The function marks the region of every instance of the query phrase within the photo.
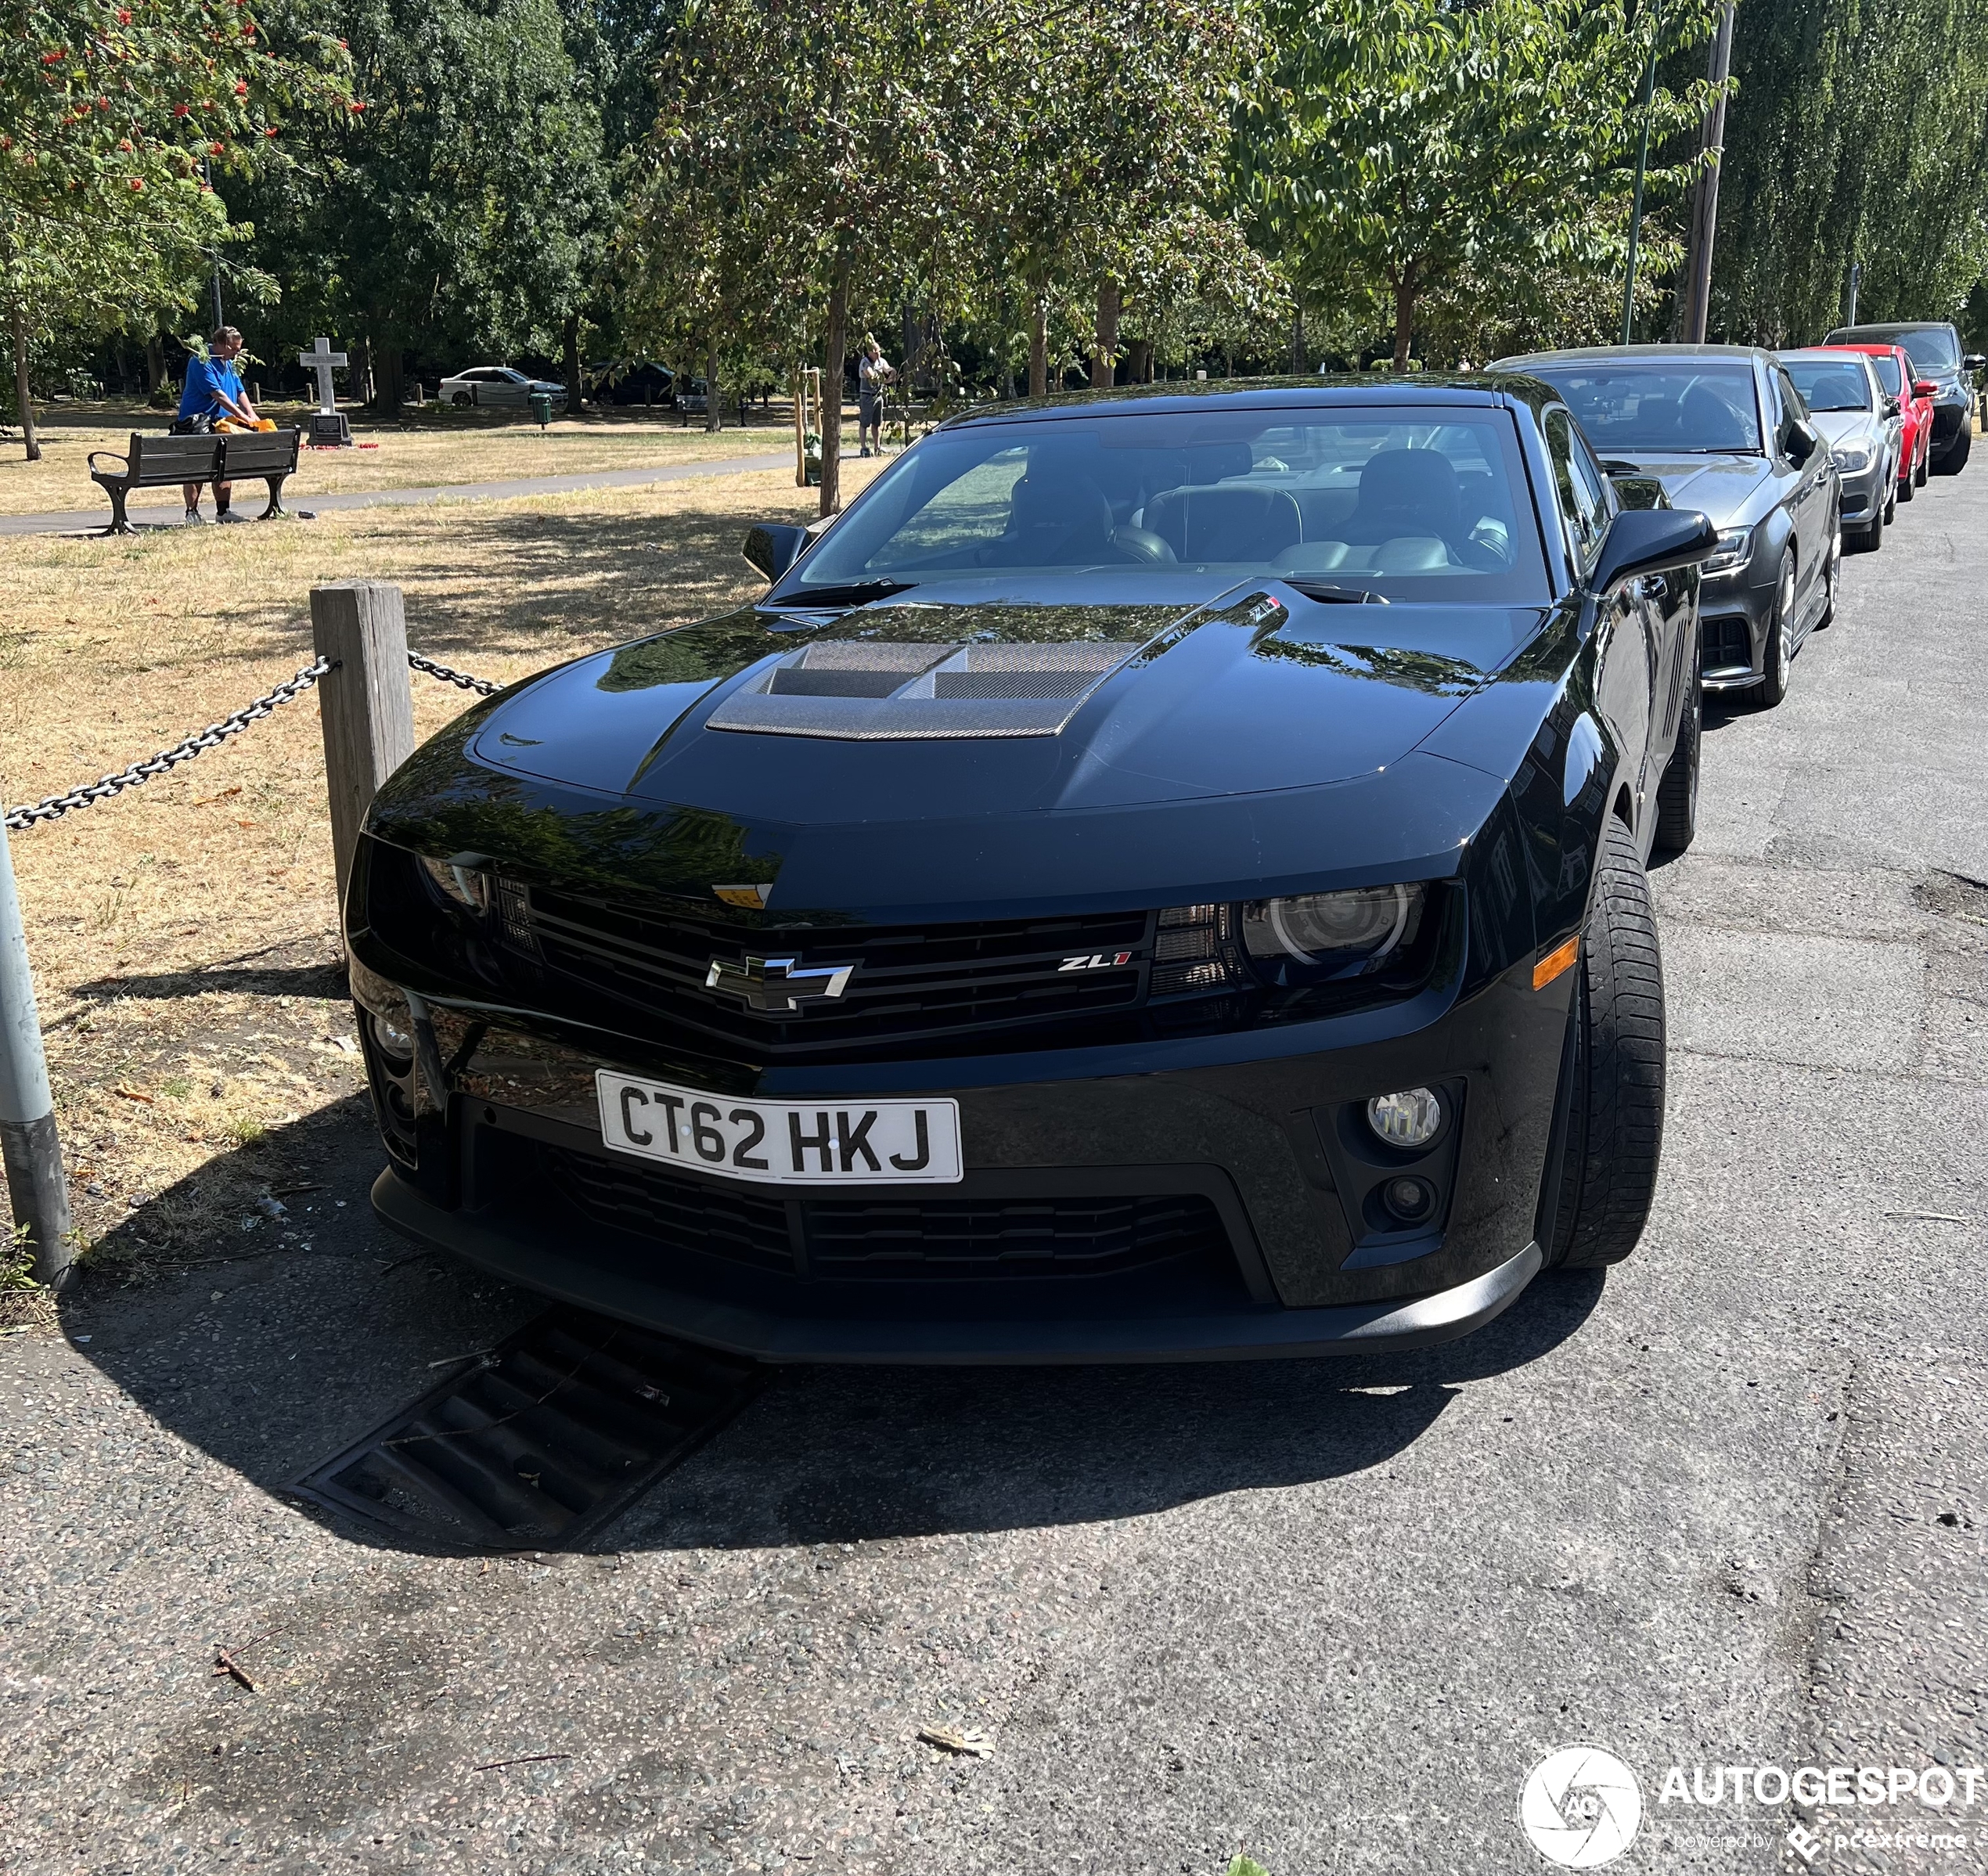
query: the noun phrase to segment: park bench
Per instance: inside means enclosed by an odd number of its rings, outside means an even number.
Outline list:
[[[134,489],[261,477],[267,482],[270,500],[260,520],[283,514],[282,485],[297,466],[300,433],[294,430],[181,435],[132,433],[125,456],[109,452],[92,452],[88,459],[90,476],[111,499],[113,513],[106,534],[133,534],[126,512],[127,498]],[[99,460],[117,467],[98,469]]]

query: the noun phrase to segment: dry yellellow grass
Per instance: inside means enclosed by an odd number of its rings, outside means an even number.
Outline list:
[[[792,421],[776,408],[742,429],[730,424],[715,435],[667,413],[610,409],[578,419],[559,418],[542,433],[524,412],[427,412],[393,421],[349,411],[355,448],[304,451],[286,492],[286,506],[308,507],[314,495],[571,475],[793,450]],[[89,479],[86,458],[94,450],[124,455],[131,431],[164,434],[171,417],[142,406],[64,405],[37,415],[43,459],[28,464],[19,443],[0,444],[0,514],[81,512],[100,508],[108,520],[108,500]],[[135,492],[130,506],[172,511],[180,505],[177,491],[169,488]],[[261,482],[243,484],[236,498],[243,513],[259,513],[265,498]],[[269,406],[265,413],[286,427],[307,420],[302,406]],[[845,448],[854,450],[853,426],[845,428]]]
[[[211,754],[115,798],[11,837],[61,1123],[85,1240],[99,1239],[141,1198],[150,1201],[113,1242],[132,1266],[227,1255],[258,1194],[308,1177],[308,1119],[362,1085],[335,969],[339,957],[317,708],[308,694]],[[506,681],[590,649],[711,613],[758,589],[737,548],[754,518],[809,519],[814,497],[777,471],[510,502],[363,510],[255,528],[175,531],[117,540],[31,537],[0,540],[0,566],[11,598],[0,640],[0,801],[19,805],[124,766],[231,711],[310,660],[309,587],[326,579],[391,578],[405,588],[411,643],[449,664]],[[416,677],[416,732],[430,734],[470,700],[461,690]],[[845,465],[852,490],[873,464]]]

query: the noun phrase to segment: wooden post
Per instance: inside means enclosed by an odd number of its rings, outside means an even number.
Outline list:
[[[398,585],[355,580],[315,587],[310,596],[316,653],[334,663],[319,685],[339,903],[343,906],[354,852],[371,801],[386,779],[412,754],[414,745],[411,689],[402,594]]]
[[[54,1288],[64,1285],[70,1275],[71,1248],[70,1210],[23,923],[15,888],[5,828],[0,823],[0,1150],[14,1219],[24,1230],[35,1280]]]
[[[794,419],[794,438],[796,451],[796,488],[806,488],[805,438],[806,427],[806,374],[803,369],[796,367],[792,377]]]

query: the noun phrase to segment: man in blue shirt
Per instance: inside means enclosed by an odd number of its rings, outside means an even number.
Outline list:
[[[173,428],[176,434],[200,434],[225,425],[256,430],[261,425],[232,362],[243,349],[243,337],[237,329],[224,325],[211,334],[208,358],[189,358],[178,417]],[[204,521],[200,509],[200,482],[183,484],[186,524],[196,524]],[[229,524],[242,520],[230,512],[232,484],[220,481],[214,484],[218,521]]]

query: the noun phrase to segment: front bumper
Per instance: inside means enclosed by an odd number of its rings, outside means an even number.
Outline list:
[[[1573,975],[1534,991],[1529,959],[1460,997],[1460,967],[1403,1003],[1324,1020],[1133,1043],[997,1055],[751,1068],[521,1013],[429,1002],[417,1010],[416,1070],[391,1086],[369,1024],[360,1024],[393,1167],[375,1186],[374,1204],[388,1226],[528,1287],[684,1338],[769,1361],[987,1363],[1199,1359],[1416,1347],[1467,1334],[1504,1309],[1540,1267],[1541,1207]],[[612,1154],[603,1143],[593,1075],[603,1066],[709,1089],[718,1096],[845,1100],[941,1093],[960,1102],[965,1176],[956,1186],[837,1186],[831,1193],[746,1184]],[[1379,1147],[1360,1120],[1368,1096],[1417,1084],[1440,1086],[1450,1118],[1428,1150],[1406,1159]],[[1439,1201],[1424,1225],[1403,1228],[1379,1209],[1381,1183],[1404,1172],[1431,1181]],[[395,994],[355,952],[353,986],[365,1006]]]
[[[1775,566],[1762,571],[1755,564],[1760,557],[1758,548],[1748,563],[1730,571],[1705,578],[1701,584],[1701,680],[1708,693],[1734,690],[1757,683],[1762,676],[1763,650],[1776,595]]]
[[[1867,527],[1881,512],[1891,492],[1885,457],[1879,455],[1864,471],[1839,474],[1841,489],[1840,525],[1850,528]]]

